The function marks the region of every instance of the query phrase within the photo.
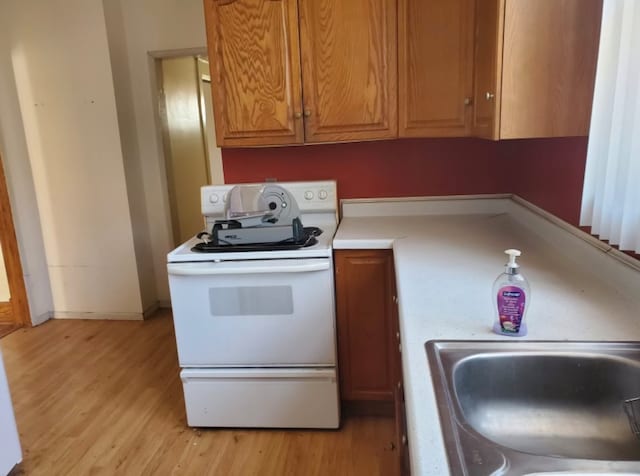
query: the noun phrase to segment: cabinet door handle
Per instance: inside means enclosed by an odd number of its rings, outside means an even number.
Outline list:
[[[309,109],[305,109],[304,112],[304,116],[306,117],[310,117],[311,115],[311,110]]]
[[[472,104],[473,102],[472,98],[468,97],[465,97],[464,100],[464,105],[468,105],[467,106]]]
[[[485,96],[487,101],[489,101],[495,98],[495,96],[494,94],[490,92],[486,92],[486,94]]]
[[[299,119],[302,117],[302,113],[298,112],[297,112],[295,113],[294,114],[294,118]]]

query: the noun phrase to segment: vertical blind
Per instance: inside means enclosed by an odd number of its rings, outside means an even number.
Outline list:
[[[601,34],[583,194],[580,225],[591,226],[592,233],[624,250],[640,251],[640,0],[604,0]]]

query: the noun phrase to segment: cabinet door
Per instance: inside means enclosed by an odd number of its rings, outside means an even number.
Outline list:
[[[217,146],[246,146],[303,143],[301,96],[297,0],[205,0],[205,14],[211,71],[211,79]]]
[[[500,135],[501,139],[536,137],[550,137],[588,135],[599,41],[602,0],[507,0],[505,11]]]
[[[475,0],[475,40],[474,63],[474,102],[472,118],[472,135],[483,138],[499,140],[501,87],[502,55],[503,40],[502,36],[504,20],[504,0]]]
[[[470,132],[471,108],[473,89],[473,2],[466,0],[399,0],[398,50],[399,76],[399,137],[440,137],[465,136]]]
[[[410,476],[410,459],[408,447],[407,430],[406,416],[404,394],[402,384],[395,389],[395,399],[394,397],[396,431],[397,439],[398,457],[397,461],[398,469],[397,473],[401,476]]]
[[[395,368],[397,345],[392,319],[394,315],[393,288],[394,290],[393,259],[391,250],[335,250],[336,292],[338,343],[341,399],[346,400],[393,400],[396,375]]]
[[[396,0],[299,0],[300,12],[301,55],[302,61],[305,127],[305,142],[316,142],[379,139],[397,137],[397,121]]]

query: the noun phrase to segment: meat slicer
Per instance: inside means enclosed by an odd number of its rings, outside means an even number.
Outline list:
[[[232,188],[227,197],[224,220],[216,220],[213,226],[211,234],[211,243],[215,246],[249,245],[264,244],[293,243],[303,242],[308,238],[299,216],[300,212],[296,200],[281,186],[271,183],[259,185],[238,185]]]

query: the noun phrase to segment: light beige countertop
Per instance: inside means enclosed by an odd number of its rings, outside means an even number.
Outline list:
[[[614,257],[605,246],[599,249],[507,198],[499,197],[492,200],[442,200],[440,206],[429,199],[424,207],[415,202],[411,216],[396,216],[407,211],[400,200],[377,207],[355,201],[343,204],[343,218],[334,239],[334,249],[393,248],[398,293],[403,372],[412,475],[440,476],[448,474],[448,466],[424,344],[433,339],[490,340],[640,340],[640,302],[632,290],[640,290],[640,272]],[[508,248],[522,249],[521,270],[532,286],[526,320],[530,334],[522,338],[504,337],[491,332],[494,317],[492,287],[497,276],[503,272],[507,257],[503,252]]]

